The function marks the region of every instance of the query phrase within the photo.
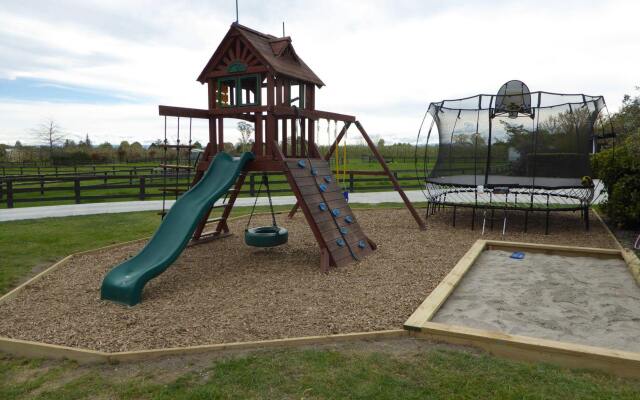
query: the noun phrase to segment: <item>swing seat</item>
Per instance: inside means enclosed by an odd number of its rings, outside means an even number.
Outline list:
[[[250,246],[257,247],[275,247],[287,243],[288,239],[288,229],[276,226],[264,226],[260,227],[252,228],[245,230],[245,243]]]

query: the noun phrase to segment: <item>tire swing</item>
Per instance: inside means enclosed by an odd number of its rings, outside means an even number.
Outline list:
[[[262,178],[250,216],[246,226],[244,238],[245,242],[248,246],[265,248],[268,247],[275,247],[287,243],[288,239],[288,230],[277,225],[270,192],[267,173],[264,171]],[[258,198],[260,195],[263,183],[265,186],[269,202],[270,211],[272,219],[272,225],[252,228],[249,228],[254,213]]]

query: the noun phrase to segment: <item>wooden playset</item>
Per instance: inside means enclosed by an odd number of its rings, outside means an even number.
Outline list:
[[[290,214],[301,208],[320,249],[322,269],[343,265],[367,256],[376,246],[363,232],[343,195],[330,166],[330,159],[351,125],[355,125],[421,229],[425,229],[425,225],[360,122],[354,116],[317,110],[315,106],[316,88],[320,88],[325,84],[304,62],[294,50],[290,37],[274,37],[234,23],[199,76],[198,81],[208,86],[208,109],[200,109],[159,106],[160,116],[209,120],[209,141],[195,171],[194,184],[200,180],[215,156],[224,150],[224,118],[238,119],[253,123],[256,129],[252,151],[255,157],[240,174],[223,205],[214,205],[199,223],[193,235],[194,242],[222,237],[229,231],[227,221],[247,174],[255,171],[284,173],[298,202]],[[344,122],[343,127],[326,154],[321,154],[317,145],[316,130],[319,119]],[[220,217],[211,218],[213,208],[222,208]],[[206,232],[207,225],[215,223],[215,229]]]

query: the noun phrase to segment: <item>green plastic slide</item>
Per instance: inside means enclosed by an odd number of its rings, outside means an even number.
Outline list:
[[[147,282],[161,274],[178,258],[189,242],[199,222],[209,210],[213,204],[229,190],[247,163],[254,159],[253,153],[247,152],[238,158],[233,158],[229,154],[222,152],[216,156],[200,181],[178,199],[168,212],[154,235],[142,250],[136,255],[112,269],[104,278],[101,288],[101,298],[132,306],[140,302],[143,289]]]

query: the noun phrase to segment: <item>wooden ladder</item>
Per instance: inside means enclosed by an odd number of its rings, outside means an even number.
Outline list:
[[[223,199],[221,204],[214,204],[205,215],[205,216],[199,223],[193,235],[192,240],[194,243],[200,243],[228,236],[229,234],[229,229],[227,222],[242,187],[246,178],[247,172],[243,171],[239,175],[233,188],[229,190]],[[211,213],[216,209],[223,209],[222,214],[218,217],[211,218]],[[212,223],[217,223],[215,230],[205,231],[205,228]]]

